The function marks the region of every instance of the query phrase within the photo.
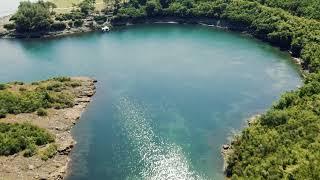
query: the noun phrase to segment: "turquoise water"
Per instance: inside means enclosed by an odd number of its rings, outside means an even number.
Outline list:
[[[31,81],[48,78],[57,75],[86,76],[95,77],[98,81],[97,92],[88,108],[73,131],[77,144],[72,154],[71,170],[68,180],[95,179],[122,180],[201,179],[223,179],[220,148],[234,132],[239,131],[245,124],[245,119],[253,115],[264,111],[285,91],[294,89],[301,84],[297,68],[290,60],[290,56],[270,46],[247,37],[237,34],[200,26],[166,24],[132,26],[105,34],[95,33],[44,41],[0,40],[0,81],[22,80]]]

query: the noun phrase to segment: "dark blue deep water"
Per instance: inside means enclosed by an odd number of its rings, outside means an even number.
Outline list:
[[[220,153],[221,145],[228,142],[228,138],[243,127],[247,118],[254,114],[264,112],[283,92],[294,89],[301,83],[297,67],[293,65],[288,54],[280,51],[268,45],[238,34],[200,26],[164,24],[132,26],[105,34],[96,33],[50,40],[0,40],[0,80],[4,82],[16,80],[33,81],[60,75],[75,76],[89,76],[98,79],[97,92],[92,102],[73,131],[77,144],[72,153],[69,180],[93,179],[98,180],[162,180],[223,179],[222,168],[223,163]]]

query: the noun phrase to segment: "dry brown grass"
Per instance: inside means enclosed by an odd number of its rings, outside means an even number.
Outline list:
[[[83,0],[49,0],[52,2],[56,4],[57,6],[58,7],[54,10],[58,13],[65,13],[69,12],[76,7],[73,6],[77,4],[78,4]],[[96,0],[96,10],[100,11],[101,10],[105,7],[105,2],[104,4],[103,0]]]

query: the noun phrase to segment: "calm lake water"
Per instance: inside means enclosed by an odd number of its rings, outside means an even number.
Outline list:
[[[72,154],[71,172],[68,180],[94,179],[123,180],[192,180],[223,179],[220,146],[228,141],[228,137],[245,126],[245,119],[253,115],[264,111],[285,91],[295,89],[301,82],[296,66],[292,64],[289,55],[270,46],[238,34],[199,26],[166,24],[133,26],[104,34],[96,33],[45,41],[0,40],[0,80],[5,82],[16,80],[32,81],[44,79],[59,75],[84,76],[95,77],[98,81],[97,92],[87,110],[73,130],[77,144]]]

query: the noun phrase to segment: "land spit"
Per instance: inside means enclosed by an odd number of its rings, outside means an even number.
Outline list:
[[[76,96],[74,102],[74,106],[70,108],[60,109],[47,109],[48,115],[46,116],[39,116],[35,113],[26,113],[15,115],[9,115],[5,118],[0,120],[0,122],[19,123],[27,122],[45,129],[55,136],[55,143],[57,146],[57,152],[54,157],[51,158],[46,161],[42,160],[37,154],[31,157],[24,157],[22,152],[9,156],[0,156],[0,180],[16,180],[43,179],[54,180],[63,179],[67,174],[68,165],[70,160],[69,155],[76,142],[75,142],[70,131],[80,117],[91,100],[92,97],[95,93],[95,83],[98,81],[85,77],[74,77],[70,80],[78,80],[81,84],[81,85],[72,89],[73,92]]]

